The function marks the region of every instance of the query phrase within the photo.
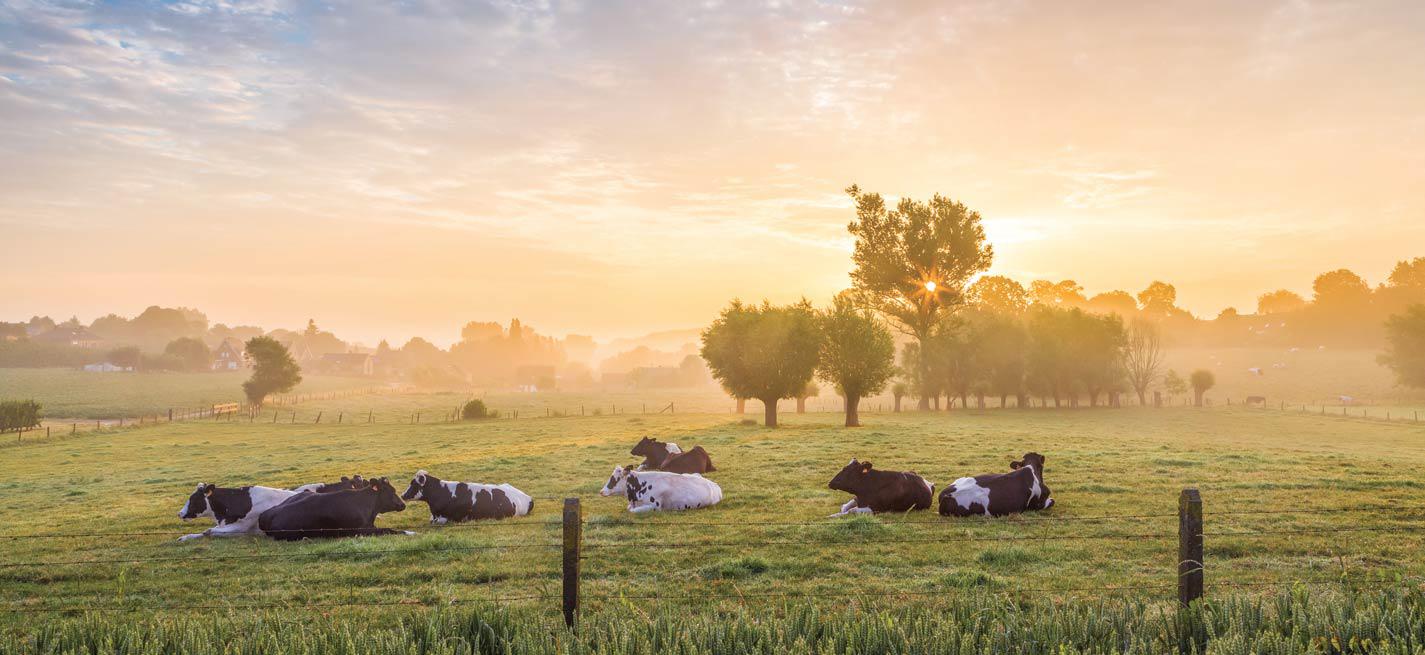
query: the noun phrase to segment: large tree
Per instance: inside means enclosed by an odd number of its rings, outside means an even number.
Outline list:
[[[211,354],[209,348],[202,340],[192,337],[181,337],[168,343],[163,352],[180,362],[183,369],[189,371],[200,371],[209,369],[211,364]]]
[[[1284,288],[1259,295],[1257,303],[1257,313],[1262,315],[1285,313],[1297,311],[1305,307],[1307,302],[1298,294]]]
[[[965,285],[972,276],[988,269],[993,257],[992,247],[986,243],[980,215],[963,204],[937,194],[925,202],[903,197],[892,210],[878,193],[865,193],[854,185],[846,190],[856,204],[856,218],[847,227],[854,238],[852,283],[860,301],[890,319],[895,326],[925,346],[944,317],[963,304]],[[922,357],[913,374],[923,386],[928,375],[929,358]],[[929,409],[929,395],[920,395],[920,409]]]
[[[1402,314],[1391,317],[1386,323],[1386,333],[1387,343],[1386,352],[1378,357],[1378,362],[1392,369],[1400,385],[1415,387],[1425,387],[1425,305],[1413,305]]]
[[[242,387],[245,394],[251,404],[260,406],[268,395],[275,393],[283,393],[289,391],[302,381],[300,368],[284,345],[273,338],[264,336],[251,339],[245,344],[245,351],[254,363],[254,368],[251,378],[243,383]]]
[[[1199,369],[1194,371],[1190,374],[1189,381],[1194,394],[1194,405],[1200,407],[1203,405],[1203,398],[1206,392],[1216,385],[1215,375],[1210,370],[1204,369]]]
[[[818,372],[821,378],[832,384],[845,400],[845,427],[860,427],[858,409],[861,398],[880,392],[896,372],[894,341],[888,328],[870,312],[857,307],[849,296],[842,294],[835,298],[830,308],[820,314],[822,338]]]
[[[1019,282],[1005,276],[988,275],[980,278],[968,287],[967,294],[970,303],[979,307],[984,311],[1009,315],[1021,315],[1028,305],[1029,293]]]
[[[1146,405],[1146,392],[1158,377],[1164,362],[1161,331],[1157,325],[1144,319],[1137,319],[1132,322],[1128,330],[1127,343],[1124,353],[1124,364],[1128,381],[1138,396],[1140,405]]]
[[[819,357],[820,334],[815,313],[807,301],[787,306],[773,306],[765,301],[761,306],[745,305],[735,299],[702,334],[701,354],[712,374],[734,398],[754,398],[764,402],[765,424],[769,427],[777,426],[777,400],[797,397],[812,377]]]

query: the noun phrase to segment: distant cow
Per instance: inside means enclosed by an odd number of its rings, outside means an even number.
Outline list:
[[[719,485],[697,474],[685,474],[651,471],[629,471],[624,480],[625,491],[629,512],[640,513],[654,511],[676,511],[702,508],[717,504],[722,498],[722,491]]]
[[[639,470],[657,470],[661,469],[665,461],[672,456],[683,453],[677,444],[660,442],[651,437],[644,437],[631,449],[630,454],[645,457],[644,462],[639,466]]]
[[[1260,376],[1264,375],[1263,369],[1259,367],[1253,367],[1246,370],[1253,375]]]
[[[497,519],[526,515],[532,510],[533,500],[530,496],[508,484],[495,485],[465,482],[443,481],[421,469],[415,476],[402,496],[402,500],[424,500],[428,505],[432,516],[431,523],[439,525],[447,523],[484,519]]]
[[[874,470],[871,462],[860,462],[854,458],[828,484],[829,488],[853,494],[854,498],[843,505],[840,512],[831,516],[842,516],[848,514],[894,512],[927,509],[931,506],[935,485],[913,472],[895,472]]]
[[[327,493],[304,493],[278,506],[262,512],[258,522],[261,531],[275,540],[292,541],[313,538],[331,538],[415,533],[374,527],[375,518],[382,513],[403,511],[406,506],[386,477],[370,481],[368,487]]]
[[[262,512],[277,506],[299,493],[293,490],[256,486],[249,486],[234,488],[222,488],[210,483],[199,483],[177,515],[185,521],[201,517],[213,518],[218,525],[201,533],[185,535],[179,539],[183,541],[205,537],[225,537],[258,534],[258,517]]]
[[[1050,490],[1044,482],[1043,473],[1045,458],[1039,454],[1031,452],[1025,454],[1021,460],[1011,462],[1011,472],[1002,474],[988,474],[958,479],[939,495],[939,514],[946,516],[1002,516],[1030,510],[1048,509],[1055,503],[1050,495]]]
[[[1248,396],[1245,400],[1246,406],[1259,405],[1265,407],[1266,399],[1264,396]]]

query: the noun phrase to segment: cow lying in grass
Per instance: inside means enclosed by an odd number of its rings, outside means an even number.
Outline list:
[[[722,491],[719,485],[697,474],[684,474],[655,471],[638,471],[631,465],[627,467],[617,467],[600,493],[604,496],[623,494],[628,500],[628,511],[638,513],[653,511],[673,511],[702,508],[717,504],[722,498]]]
[[[403,511],[406,505],[386,478],[371,480],[366,488],[345,490],[328,493],[303,493],[261,513],[258,520],[259,530],[273,539],[285,541],[320,538],[331,538],[415,533],[374,527],[375,518],[382,513]]]
[[[989,474],[959,478],[939,495],[939,514],[946,516],[1002,516],[1030,510],[1039,510],[1051,508],[1054,503],[1043,477],[1045,457],[1037,453],[1025,453],[1021,460],[1010,462],[1011,472],[1000,474]]]
[[[352,478],[342,477],[339,482],[309,484],[291,490],[258,486],[249,486],[234,488],[222,488],[210,483],[199,483],[177,515],[185,521],[201,517],[213,518],[217,525],[201,533],[184,535],[180,540],[184,541],[205,537],[227,537],[260,534],[258,519],[260,514],[302,493],[314,492],[321,493],[363,487],[366,483],[359,474]]]
[[[704,473],[716,471],[707,452],[699,445],[686,452],[681,451],[676,444],[660,442],[650,437],[644,437],[630,452],[630,454],[644,456],[644,462],[638,466],[638,470],[654,470],[677,473]]]
[[[874,470],[871,462],[860,462],[854,458],[828,484],[829,488],[853,494],[854,498],[843,505],[840,512],[831,516],[836,517],[852,514],[894,512],[927,509],[931,506],[934,492],[934,484],[913,472],[894,472]]]
[[[402,496],[402,500],[421,500],[427,503],[432,514],[431,523],[439,525],[447,523],[484,519],[497,519],[526,515],[532,510],[533,500],[530,496],[508,484],[495,485],[465,482],[443,481],[421,470],[416,475]]]

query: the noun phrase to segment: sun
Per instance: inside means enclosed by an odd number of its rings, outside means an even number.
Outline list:
[[[934,293],[937,287],[937,283],[933,280],[929,280],[925,282],[925,287],[926,291]]]

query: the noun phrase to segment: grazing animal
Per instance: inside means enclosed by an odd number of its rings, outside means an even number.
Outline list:
[[[624,480],[625,492],[628,502],[628,511],[636,513],[655,511],[676,511],[708,507],[718,503],[722,498],[722,491],[719,485],[697,474],[684,474],[653,471],[629,471]]]
[[[890,512],[904,512],[912,510],[928,509],[931,505],[934,492],[934,484],[913,472],[895,472],[874,470],[871,462],[860,462],[854,458],[828,484],[829,488],[853,494],[854,498],[843,505],[840,512],[831,516],[843,516],[847,514]]]
[[[672,456],[683,453],[677,444],[660,442],[651,437],[644,437],[631,449],[630,454],[645,457],[644,462],[639,466],[639,470],[657,470],[661,469],[665,461]]]
[[[712,463],[708,454],[701,446],[695,446],[690,451],[670,455],[660,466],[661,471],[676,473],[701,473],[713,472],[717,470]]]
[[[1248,406],[1257,405],[1265,406],[1266,400],[1265,396],[1247,396],[1244,403]]]
[[[181,536],[180,542],[205,537],[227,537],[260,534],[257,527],[258,517],[263,511],[279,505],[299,493],[291,490],[256,486],[232,488],[222,488],[210,483],[199,483],[177,515],[185,521],[201,517],[213,518],[217,525],[200,533]]]
[[[340,481],[331,483],[315,483],[303,485],[293,488],[293,491],[302,492],[328,493],[334,491],[364,488],[368,483],[361,475],[357,474],[349,478],[345,476],[341,477]]]
[[[1055,503],[1043,478],[1045,457],[1037,453],[1025,453],[1021,460],[1010,462],[1012,472],[1001,474],[988,474],[958,479],[939,495],[939,514],[946,516],[1001,516],[1031,510],[1047,509]]]
[[[526,515],[532,510],[533,500],[530,496],[508,484],[495,485],[463,482],[443,481],[421,469],[415,476],[402,496],[402,500],[422,500],[426,502],[432,515],[431,523],[440,525],[451,522],[485,519],[497,519]]]
[[[1263,376],[1264,374],[1263,370],[1259,367],[1253,367],[1246,370],[1253,375],[1259,376]]]
[[[403,511],[406,506],[386,478],[377,478],[361,489],[351,489],[322,494],[304,493],[260,514],[258,522],[260,531],[275,540],[292,541],[313,538],[331,538],[415,533],[374,527],[375,518],[382,513]]]

